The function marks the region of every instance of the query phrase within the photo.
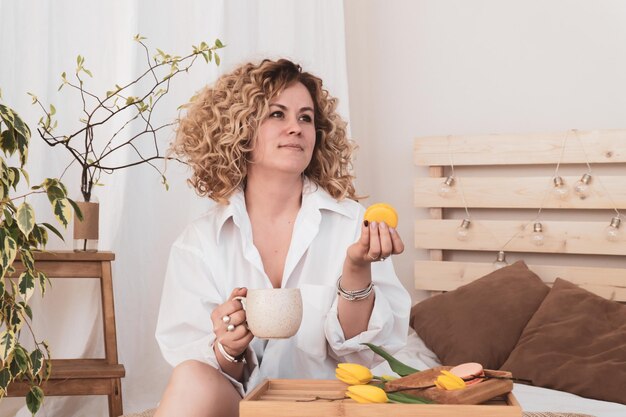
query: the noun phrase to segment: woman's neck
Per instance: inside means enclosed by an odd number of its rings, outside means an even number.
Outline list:
[[[277,176],[269,178],[260,178],[253,176],[247,178],[246,188],[244,192],[247,210],[249,215],[258,214],[271,218],[285,213],[299,210],[301,203],[303,184],[303,177],[300,176],[287,179],[283,177]]]

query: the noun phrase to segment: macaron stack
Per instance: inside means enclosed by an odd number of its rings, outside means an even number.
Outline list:
[[[471,385],[483,381],[485,376],[482,364],[471,362],[469,363],[464,363],[456,366],[452,368],[449,372],[461,378],[465,381],[466,385]]]

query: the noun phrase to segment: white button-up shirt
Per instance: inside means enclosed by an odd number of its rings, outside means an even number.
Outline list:
[[[382,346],[391,353],[400,349],[406,341],[411,301],[408,293],[397,278],[390,259],[372,264],[375,301],[367,330],[356,336],[346,340],[338,320],[336,283],[341,274],[348,246],[359,239],[364,210],[359,203],[348,199],[337,201],[325,191],[309,181],[305,181],[301,208],[295,221],[282,279],[282,288],[300,288],[303,301],[303,317],[301,327],[295,336],[287,339],[253,340],[250,346],[255,354],[248,354],[245,386],[224,373],[234,384],[241,394],[253,388],[265,378],[294,378],[333,379],[337,362],[352,362],[371,367],[383,360],[361,343],[367,342]],[[253,243],[252,230],[242,191],[231,196],[229,205],[215,205],[208,213],[190,224],[172,246],[165,280],[156,332],[156,337],[164,357],[173,367],[191,358],[220,368],[212,347],[215,340],[210,314],[213,309],[226,301],[235,287],[271,288],[272,284],[264,271],[260,255]]]

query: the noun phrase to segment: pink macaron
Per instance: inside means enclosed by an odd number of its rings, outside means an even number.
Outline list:
[[[449,372],[463,379],[466,383],[466,385],[470,385],[481,382],[484,379],[479,377],[484,376],[484,372],[483,367],[480,363],[471,362],[469,363],[464,363],[456,366],[452,368]]]

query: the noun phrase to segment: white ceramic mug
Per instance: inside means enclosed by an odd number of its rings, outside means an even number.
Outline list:
[[[303,311],[301,294],[299,288],[270,288],[268,289],[249,289],[246,297],[235,297],[235,299],[240,300],[246,313],[247,326],[254,336],[265,339],[276,338],[288,338],[296,334],[301,324]]]

